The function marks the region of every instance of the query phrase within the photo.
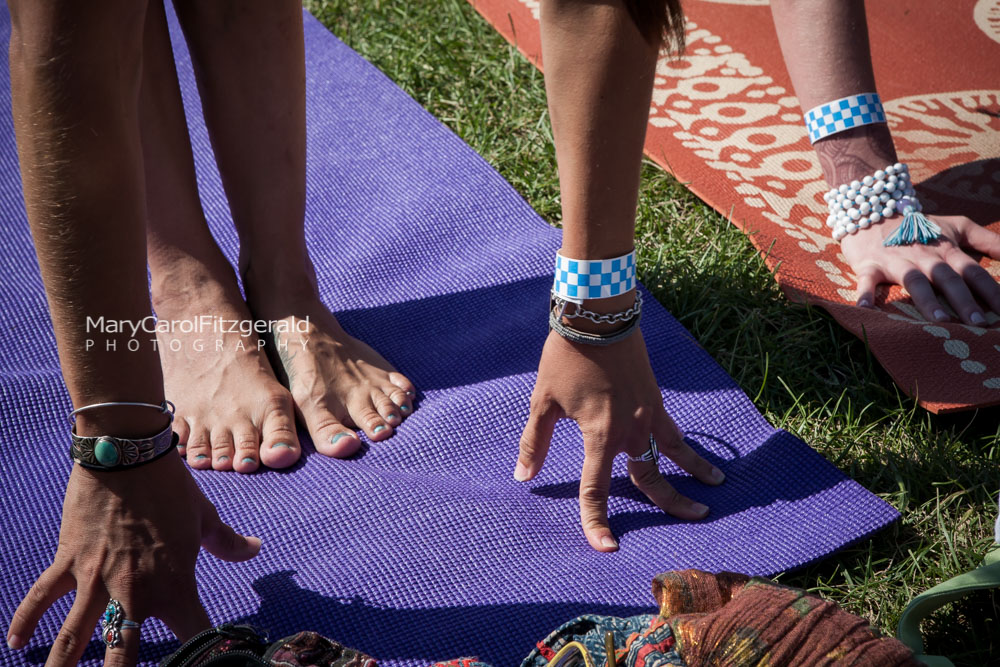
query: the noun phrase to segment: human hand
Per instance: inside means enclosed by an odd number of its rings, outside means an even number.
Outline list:
[[[171,453],[153,462],[124,472],[96,472],[77,465],[72,469],[65,496],[58,548],[51,566],[41,574],[15,612],[7,636],[10,648],[24,648],[43,613],[58,599],[75,588],[77,596],[51,648],[46,665],[77,665],[110,598],[120,600],[127,619],[140,623],[151,615],[162,619],[182,642],[211,624],[199,600],[195,580],[195,564],[201,546],[223,560],[242,561],[254,557],[260,549],[260,539],[239,535],[221,521],[214,506],[202,494],[177,454]],[[123,627],[119,647],[106,649],[105,666],[130,665],[137,661],[140,631]]]
[[[620,342],[606,346],[591,346],[572,343],[551,331],[542,352],[527,425],[522,434],[515,478],[521,481],[528,481],[538,474],[546,457],[555,424],[561,418],[567,417],[577,422],[583,435],[585,458],[581,475],[579,496],[581,520],[585,535],[593,548],[600,551],[614,551],[619,547],[608,525],[607,504],[614,456],[622,451],[635,457],[648,450],[650,433],[654,436],[661,452],[703,483],[717,485],[724,481],[724,475],[685,443],[682,434],[665,410],[641,334],[637,333]],[[638,462],[629,460],[628,465],[630,479],[648,498],[665,512],[679,518],[693,520],[705,518],[709,507],[680,495],[660,474],[657,462]]]
[[[856,274],[858,282],[858,306],[872,306],[875,302],[875,289],[879,283],[901,284],[911,296],[915,305],[929,321],[943,322],[951,319],[935,292],[935,288],[943,296],[965,324],[985,327],[986,319],[975,295],[995,313],[1000,314],[1000,287],[995,278],[962,249],[966,248],[1000,260],[1000,236],[961,216],[927,216],[941,227],[941,238],[930,244],[886,247],[881,244],[897,227],[898,219],[894,218],[847,236],[841,242],[844,255]]]

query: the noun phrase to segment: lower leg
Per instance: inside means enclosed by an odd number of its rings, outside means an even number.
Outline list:
[[[374,350],[348,335],[320,301],[304,238],[305,190],[305,70],[301,5],[295,0],[260,3],[175,1],[193,58],[207,124],[241,244],[240,263],[248,303],[255,316],[265,320],[309,319],[309,331],[278,334],[272,345],[272,363],[287,382],[298,411],[320,451],[337,457],[354,452],[361,443],[347,426],[362,428],[372,440],[385,440],[411,411],[413,386]]]
[[[242,322],[251,316],[240,294],[234,271],[214,241],[205,220],[197,190],[195,171],[162,0],[152,1],[147,15],[144,44],[144,69],[139,104],[147,190],[147,242],[154,307],[160,320],[187,320],[197,322],[203,315]],[[278,383],[255,337],[213,330],[158,335],[167,396],[177,405],[177,430],[191,466],[252,472],[261,462],[270,467],[286,467],[299,459],[299,448],[290,393]]]

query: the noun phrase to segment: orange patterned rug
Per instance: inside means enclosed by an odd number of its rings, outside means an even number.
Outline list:
[[[659,61],[645,152],[751,237],[789,298],[822,306],[844,327],[868,341],[872,351],[898,385],[928,410],[941,413],[1000,404],[1000,316],[988,312],[989,328],[927,322],[899,287],[880,289],[876,310],[855,308],[854,275],[825,226],[824,182],[779,50],[767,0],[686,0],[687,48],[685,58]],[[1000,233],[1000,0],[882,0],[867,3],[876,78],[901,161],[908,163],[926,212],[965,216]],[[539,0],[469,0],[478,11],[535,65],[542,67],[538,20]],[[986,258],[981,262],[994,276],[1000,276],[1000,263]]]

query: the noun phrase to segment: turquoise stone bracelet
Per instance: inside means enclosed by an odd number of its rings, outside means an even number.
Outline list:
[[[178,436],[172,431],[172,422],[162,431],[148,438],[134,439],[119,438],[108,435],[84,437],[72,433],[71,458],[82,466],[93,469],[109,471],[125,469],[153,461],[172,449],[176,448]]]

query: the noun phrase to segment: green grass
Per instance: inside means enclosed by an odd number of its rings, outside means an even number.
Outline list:
[[[656,165],[644,166],[637,227],[640,278],[741,386],[770,422],[802,437],[842,470],[900,510],[903,521],[815,566],[781,577],[782,581],[823,594],[891,635],[905,602],[917,592],[977,565],[991,542],[1000,467],[1000,422],[996,411],[937,418],[923,411],[894,387],[861,341],[844,331],[822,311],[788,302],[748,239]],[[311,0],[305,5],[344,41],[367,58],[482,155],[553,225],[559,221],[559,193],[542,75],[500,37],[462,0],[404,3],[381,0]],[[945,608],[923,624],[929,651],[950,654],[957,664],[978,665],[1000,662],[1000,595],[985,592]],[[539,627],[539,638],[551,629]]]

